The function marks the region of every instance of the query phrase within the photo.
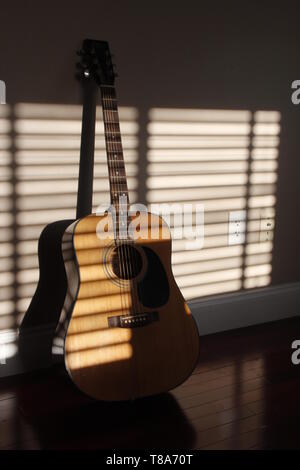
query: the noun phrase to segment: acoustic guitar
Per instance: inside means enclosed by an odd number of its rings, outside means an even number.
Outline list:
[[[73,382],[86,394],[100,400],[128,400],[165,392],[181,384],[192,372],[197,362],[199,351],[199,337],[196,325],[189,309],[174,279],[171,266],[171,238],[169,227],[160,216],[146,212],[130,212],[128,191],[122,147],[115,87],[115,76],[107,41],[84,40],[81,63],[83,78],[95,80],[101,91],[103,116],[111,200],[111,208],[100,214],[92,214],[75,221],[66,229],[62,238],[62,250],[67,275],[68,289],[62,314],[60,335],[63,340],[63,355],[66,368]]]

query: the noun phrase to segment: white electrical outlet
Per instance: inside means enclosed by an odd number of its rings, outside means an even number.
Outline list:
[[[245,237],[246,225],[246,210],[240,211],[231,211],[229,214],[229,218],[228,241],[229,245],[241,244],[245,243],[246,235]]]
[[[273,240],[274,226],[274,218],[273,214],[264,213],[261,215],[260,226],[260,242],[265,242]]]

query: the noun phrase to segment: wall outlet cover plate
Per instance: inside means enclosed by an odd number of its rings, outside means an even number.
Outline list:
[[[246,213],[245,209],[240,211],[232,211],[229,213],[229,217],[228,240],[228,245],[244,244],[246,237],[245,233],[246,229]]]

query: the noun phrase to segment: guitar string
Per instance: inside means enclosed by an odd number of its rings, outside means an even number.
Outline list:
[[[123,271],[121,274],[124,279],[124,281],[128,280],[130,285],[130,276],[129,251],[126,242],[120,241],[120,199],[121,189],[121,185],[118,177],[114,179],[117,181],[112,181],[114,188],[117,187],[116,194],[118,198],[117,205],[117,213],[118,217],[116,222],[117,224],[117,244],[119,248],[117,253],[121,260],[122,270]],[[115,127],[118,125],[114,118],[114,111],[117,115],[117,111],[114,106],[115,105],[114,100],[113,89],[109,88],[110,93],[108,94],[109,98],[109,104],[112,109],[110,114],[111,118],[112,124],[109,124],[111,146],[112,146],[114,154],[118,156],[118,164],[120,159],[119,158],[121,151],[121,138],[120,141],[116,139],[117,133],[118,132]],[[115,174],[111,176],[115,177],[118,176],[120,172],[115,168],[119,168],[115,164],[113,159],[112,168]],[[134,298],[132,298],[132,307],[134,310]],[[123,219],[122,221],[122,227],[123,225]],[[126,290],[124,294],[127,294]],[[124,296],[127,298],[127,295]],[[118,175],[116,173],[118,171]],[[128,304],[128,308],[130,307]]]
[[[134,283],[133,269],[132,262],[132,255],[135,251],[130,249],[130,240],[128,236],[128,230],[129,216],[128,212],[129,206],[129,199],[127,183],[125,166],[124,162],[123,153],[122,154],[122,159],[124,175],[122,175],[126,182],[126,189],[124,193],[122,192],[125,196],[126,193],[126,239],[125,243],[123,242],[121,250],[123,257],[125,253],[125,262],[127,270],[127,276],[130,287],[130,290],[132,302],[132,312],[133,316],[137,312],[138,300],[135,294]],[[113,91],[113,98],[117,101],[115,92],[115,88]],[[122,146],[121,141],[121,134],[119,129],[120,146]],[[118,115],[118,111],[116,110],[116,114]],[[119,123],[119,117],[118,120]]]
[[[114,203],[115,213],[117,217],[114,223],[116,224],[114,228],[116,236],[116,254],[119,262],[119,266],[121,277],[126,278],[126,266],[124,262],[124,258],[122,256],[122,248],[120,244],[118,235],[120,229],[118,225],[119,211],[119,187],[118,183],[113,180],[110,182],[112,183],[113,193],[116,199]],[[109,121],[113,121],[108,124],[109,134],[108,136],[113,155],[117,155],[117,159],[119,160],[119,150],[113,138],[115,130],[114,109],[114,104],[109,93],[112,89],[108,87],[107,95],[109,111]],[[127,295],[126,290],[127,289],[123,288],[124,294],[124,299],[122,293],[122,281],[120,282],[121,300],[121,304],[124,300],[125,304],[125,311],[126,313],[126,308],[129,309],[129,299],[127,302]],[[114,173],[116,169],[115,161],[116,160],[112,159],[111,164],[111,177],[115,176]]]
[[[121,253],[124,258],[125,253],[125,259],[126,275],[129,281],[132,301],[132,312],[134,316],[137,312],[138,302],[138,298],[137,293],[135,289],[135,283],[133,273],[133,258],[136,258],[136,253],[134,247],[131,251],[130,246],[131,240],[126,236],[126,241],[121,244]],[[128,220],[129,218],[128,213],[129,203],[128,188],[126,183],[126,191],[120,191],[121,195],[126,194],[126,235],[128,234]],[[118,109],[116,103],[117,101],[115,88],[110,88],[111,94],[111,99],[113,100],[112,105],[115,103],[117,108],[114,110],[117,116],[117,126],[119,123]],[[119,140],[117,143],[122,149],[120,127],[118,131]],[[123,177],[127,184],[125,167],[124,158],[122,160],[124,173]],[[117,178],[117,184],[121,189],[121,185],[119,183],[119,178]],[[122,227],[124,223],[122,219]],[[120,232],[120,224],[119,226],[119,234]],[[137,270],[137,262],[136,264],[136,272]],[[123,158],[123,152],[122,155]]]
[[[109,130],[110,132],[109,122],[111,119],[109,108],[110,104],[107,98],[107,87],[106,92],[103,86],[101,89],[101,93],[103,105],[104,123],[105,138],[107,142],[107,150],[108,168],[110,175],[112,168],[112,160],[110,156],[112,152],[111,144],[109,138]],[[123,297],[122,292],[122,284],[120,283],[121,310],[123,316],[126,309],[126,297]],[[113,194],[114,194],[113,180],[110,180],[111,198],[111,202],[113,205],[115,210],[114,198]],[[120,273],[123,270],[121,265],[121,261],[117,250],[117,257]],[[114,220],[113,214],[112,213],[113,229],[113,234],[115,229]],[[125,305],[123,304],[125,300]],[[115,241],[115,235],[114,238]]]

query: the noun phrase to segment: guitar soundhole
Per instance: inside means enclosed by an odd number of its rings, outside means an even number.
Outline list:
[[[111,261],[112,269],[114,273],[118,278],[126,280],[132,279],[138,276],[142,269],[143,264],[142,257],[138,249],[127,243],[124,243],[114,248],[111,257]]]

